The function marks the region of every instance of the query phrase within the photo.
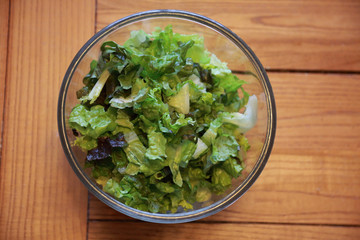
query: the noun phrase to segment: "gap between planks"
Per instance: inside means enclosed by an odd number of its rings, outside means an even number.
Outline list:
[[[244,222],[240,221],[212,221],[196,220],[198,221],[188,222],[190,224],[237,224],[244,225],[248,224],[265,225],[276,225],[297,226],[314,226],[335,227],[341,227],[356,228],[360,228],[360,224],[327,224],[307,223],[303,223],[281,222],[271,222],[249,221]],[[125,219],[121,220],[117,219],[89,219],[89,222],[106,222],[127,223],[147,223],[146,221],[142,221],[137,219]]]

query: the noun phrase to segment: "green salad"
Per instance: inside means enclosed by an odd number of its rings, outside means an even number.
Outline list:
[[[255,125],[257,118],[257,98],[248,94],[243,88],[245,81],[241,80],[228,69],[227,65],[205,49],[203,36],[195,35],[186,35],[174,33],[170,25],[163,29],[158,28],[150,35],[141,30],[131,32],[130,38],[122,45],[112,41],[103,42],[99,59],[91,62],[90,71],[83,79],[84,86],[77,91],[77,98],[82,102],[73,108],[68,120],[76,139],[73,144],[79,147],[87,153],[85,167],[91,169],[92,176],[105,191],[126,205],[141,210],[156,213],[165,213],[191,210],[194,203],[205,203],[210,201],[213,194],[221,194],[232,185],[232,179],[239,177],[244,167],[244,159],[250,146],[244,134]]]

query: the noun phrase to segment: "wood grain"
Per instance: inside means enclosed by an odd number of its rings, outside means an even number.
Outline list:
[[[360,225],[360,179],[359,175],[360,167],[359,137],[360,133],[360,96],[357,91],[360,87],[360,75],[295,74],[283,73],[273,73],[269,75],[274,90],[278,114],[278,122],[276,139],[272,154],[264,171],[252,188],[238,201],[230,207],[222,212],[205,219],[205,221],[259,222],[323,224]],[[92,196],[90,203],[89,219],[110,219],[125,220],[129,218],[111,209]]]
[[[191,11],[211,18],[221,23],[231,29],[248,43],[265,67],[269,69],[292,69],[348,71],[360,71],[360,29],[357,25],[360,21],[360,2],[356,0],[331,0],[325,1],[321,0],[283,1],[241,1],[233,0],[219,1],[215,0],[197,1],[188,0],[184,1],[176,0],[127,1],[121,0],[98,0],[97,30],[118,19],[137,12],[155,9],[175,9]]]
[[[220,223],[214,224],[192,223],[171,225],[164,225],[148,223],[134,222],[109,222],[105,221],[95,222],[91,221],[89,224],[89,240],[102,239],[106,240],[113,239],[133,240],[140,239],[172,239],[176,240],[185,239],[211,240],[230,239],[271,239],[286,240],[290,239],[295,240],[299,239],[336,240],[340,239],[345,240],[351,240],[360,238],[360,228],[346,227],[312,226],[281,225],[267,224],[224,224]]]
[[[1,28],[0,35],[0,155],[1,155],[2,145],[3,118],[4,109],[5,95],[6,72],[7,60],[7,51],[8,39],[9,11],[9,7],[10,3],[9,0],[1,0],[0,15],[0,30]],[[0,157],[0,165],[1,163],[1,156]]]
[[[0,239],[231,239],[360,239],[360,83],[360,74],[325,74],[320,71],[347,72],[360,73],[360,2],[356,0],[246,1],[227,0],[223,1],[162,0],[138,1],[108,0],[48,1],[44,0],[18,1],[0,0],[0,127],[3,131],[0,140],[1,157],[0,168]],[[57,131],[56,114],[58,91],[67,67],[77,51],[92,34],[111,22],[136,12],[165,8],[187,10],[207,16],[230,28],[247,42],[267,69],[318,71],[319,74],[269,73],[275,94],[278,117],[277,134],[273,152],[264,171],[251,189],[233,205],[217,214],[193,223],[172,225],[153,224],[134,220],[111,209],[91,195],[87,219],[87,192],[69,166],[61,148]]]
[[[4,130],[4,138],[0,177],[0,239],[86,239],[87,192],[69,166],[63,153],[58,136],[56,116],[58,94],[62,78],[70,61],[80,47],[94,33],[95,1],[47,1],[43,0],[31,1],[11,1],[8,70],[6,90]]]

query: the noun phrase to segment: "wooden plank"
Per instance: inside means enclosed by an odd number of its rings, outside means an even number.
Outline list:
[[[222,212],[205,219],[205,221],[210,221],[300,223],[315,224],[343,224],[356,225],[360,224],[360,176],[360,154],[358,150],[360,146],[360,96],[357,91],[360,87],[360,75],[293,74],[278,73],[269,74],[275,95],[278,113],[278,123],[276,139],[273,152],[263,173],[251,189],[237,202]],[[125,220],[130,218],[116,212],[92,197],[90,201],[89,219],[110,219]]]
[[[266,68],[283,69],[350,71],[360,71],[360,18],[360,2],[356,0],[331,0],[325,1],[321,0],[283,1],[272,1],[250,0],[246,1],[228,0],[224,1],[210,0],[194,2],[190,0],[183,1],[163,0],[165,1],[153,0],[149,1],[99,0],[98,5],[97,30],[118,19],[137,12],[155,9],[175,9],[191,11],[211,18],[228,27],[245,40],[258,56]]]
[[[9,53],[5,106],[4,137],[0,177],[0,239],[86,239],[87,211],[87,191],[77,178],[71,169],[65,157],[58,137],[56,112],[60,84],[70,61],[85,41],[94,33],[95,11],[95,2],[86,0],[80,1],[48,1],[42,0],[30,1],[11,1]]]
[[[133,240],[140,239],[171,239],[175,240],[180,239],[215,240],[224,239],[282,239],[286,240],[290,239],[295,240],[299,239],[336,240],[340,239],[345,240],[351,240],[360,238],[360,228],[352,227],[309,226],[287,225],[261,224],[235,224],[231,223],[227,224],[220,223],[214,224],[192,223],[169,225],[148,223],[136,222],[112,222],[104,221],[96,222],[90,221],[89,226],[89,240],[96,239],[121,239],[125,240],[129,239]]]
[[[0,17],[0,27],[1,31],[0,32],[0,152],[1,154],[2,144],[3,119],[4,106],[5,96],[6,74],[6,69],[7,51],[8,39],[9,11],[9,0],[1,0]],[[1,156],[0,158],[0,165],[1,163]]]

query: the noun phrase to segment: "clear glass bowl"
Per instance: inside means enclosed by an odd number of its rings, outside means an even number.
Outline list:
[[[245,193],[258,177],[263,169],[269,157],[274,141],[276,125],[276,114],[274,97],[268,77],[261,63],[246,43],[226,27],[206,17],[189,12],[174,10],[153,10],[132,15],[119,20],[107,26],[92,37],[78,52],[71,63],[65,75],[60,91],[58,106],[58,125],[61,142],[68,161],[76,174],[93,195],[112,208],[131,217],[151,222],[164,223],[177,223],[193,221],[212,215],[231,205]],[[213,197],[212,201],[206,205],[195,204],[192,211],[169,214],[156,214],[135,209],[125,205],[103,191],[91,177],[89,172],[84,169],[85,155],[78,147],[73,147],[72,143],[75,139],[67,121],[72,108],[79,102],[76,97],[76,91],[83,86],[82,79],[88,73],[90,62],[99,56],[101,43],[111,40],[122,44],[128,39],[132,30],[143,30],[150,33],[157,27],[163,28],[171,23],[175,32],[186,34],[199,34],[204,36],[206,48],[217,56],[220,60],[228,63],[229,68],[241,78],[248,82],[244,89],[251,95],[255,94],[258,99],[258,119],[255,127],[246,133],[251,147],[244,162],[246,166],[241,177],[233,181],[233,185],[225,194]]]

